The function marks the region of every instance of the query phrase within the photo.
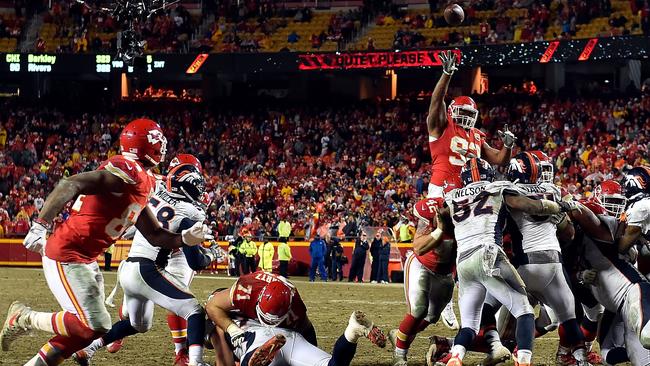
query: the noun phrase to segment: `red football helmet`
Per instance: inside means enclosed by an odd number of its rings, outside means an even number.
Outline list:
[[[607,210],[599,203],[595,200],[589,199],[581,199],[579,202],[589,209],[596,215],[605,215],[607,214]]]
[[[293,289],[281,281],[274,281],[267,284],[262,290],[257,301],[256,310],[260,324],[268,326],[276,326],[280,324],[288,317],[291,307],[294,293]]]
[[[162,130],[157,123],[149,119],[136,119],[129,123],[122,131],[120,137],[120,146],[122,154],[135,160],[146,162],[156,165],[163,161],[166,153],[166,147],[167,141],[163,134]]]
[[[198,168],[201,173],[203,173],[202,165],[198,158],[191,154],[180,153],[175,156],[169,163],[169,170],[171,170],[175,167],[182,164],[189,164],[193,165]]]
[[[541,167],[541,175],[538,182],[545,183],[553,183],[554,179],[554,169],[552,161],[549,156],[545,153],[536,149],[535,151],[530,151],[530,153],[534,155],[539,159]]]
[[[594,189],[593,197],[595,201],[604,207],[608,215],[613,216],[619,219],[625,210],[627,199],[622,193],[622,187],[618,182],[611,180],[604,181]]]
[[[478,118],[478,114],[477,105],[471,97],[465,96],[461,96],[454,98],[448,107],[448,115],[452,120],[455,123],[465,129],[469,129],[473,128]]]

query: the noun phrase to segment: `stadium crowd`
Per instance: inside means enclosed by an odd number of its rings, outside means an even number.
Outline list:
[[[511,42],[523,42],[544,41],[549,26],[556,25],[561,31],[553,35],[553,39],[571,39],[582,26],[599,17],[609,17],[609,27],[600,30],[599,37],[630,34],[632,30],[641,28],[645,34],[650,34],[650,5],[646,2],[631,1],[630,6],[633,14],[639,14],[639,19],[626,19],[623,15],[613,16],[611,1],[595,1],[591,2],[579,1],[504,1],[472,0],[463,2],[466,18],[462,25],[479,25],[479,32],[460,32],[453,29],[441,37],[428,39],[422,35],[421,30],[429,28],[443,28],[448,26],[441,12],[448,3],[439,1],[431,2],[431,13],[414,14],[397,7],[392,7],[390,12],[380,15],[376,21],[378,26],[397,24],[401,24],[394,37],[393,48],[400,49],[420,48],[430,46],[459,46],[473,44],[491,44]],[[506,15],[506,9],[523,8],[529,9],[524,16],[513,17]],[[486,19],[476,17],[476,11],[495,10],[495,14]]]
[[[204,164],[212,201],[208,218],[221,237],[246,230],[256,237],[264,235],[277,236],[277,223],[283,218],[292,224],[292,236],[309,238],[333,228],[342,236],[355,236],[357,227],[364,225],[392,227],[411,212],[412,204],[426,192],[430,167],[422,103],[413,96],[399,101],[350,105],[346,108],[277,108],[283,111],[221,112],[178,110],[173,113],[155,113],[150,115],[162,125],[170,142],[169,159],[178,151],[196,154]],[[499,146],[496,130],[506,122],[519,138],[518,145],[526,150],[541,149],[554,158],[557,178],[576,196],[590,196],[595,181],[612,178],[617,179],[626,167],[647,164],[649,160],[647,145],[650,137],[650,96],[638,94],[593,98],[558,99],[541,93],[533,95],[504,90],[497,94],[478,96],[483,130],[487,132],[493,146]],[[117,153],[116,139],[122,126],[136,115],[85,114],[76,116],[49,109],[6,106],[0,114],[0,235],[24,235],[46,196],[60,177],[94,169],[102,159]]]
[[[650,35],[650,3],[643,0],[629,1],[632,20],[612,11],[611,1],[509,0],[469,0],[461,2],[466,12],[465,25],[479,26],[478,32],[462,32],[449,28],[449,32],[440,37],[426,38],[421,31],[425,29],[448,27],[441,14],[448,1],[430,1],[430,11],[414,13],[388,1],[367,1],[360,8],[333,11],[327,28],[310,35],[311,48],[318,49],[327,40],[339,43],[351,41],[372,18],[378,26],[400,24],[393,41],[393,48],[404,49],[435,46],[541,41],[549,38],[548,28],[555,25],[558,32],[552,32],[552,39],[570,39],[576,36],[576,32],[596,18],[609,17],[609,23],[597,30],[599,37],[629,34],[638,30]],[[309,7],[288,9],[283,5],[267,0],[251,1],[236,1],[204,2],[202,10],[193,15],[182,6],[161,10],[139,26],[147,43],[146,49],[161,52],[175,52],[193,50],[204,52],[255,52],[275,49],[272,35],[292,22],[309,24],[315,11]],[[110,14],[100,10],[103,2],[79,2],[67,0],[59,0],[43,11],[45,23],[54,25],[54,34],[39,35],[34,45],[35,51],[51,50],[47,43],[55,42],[57,52],[89,52],[112,51],[116,50],[119,26]],[[23,24],[22,20],[17,22],[11,21],[6,27],[0,20],[0,35],[19,38]],[[527,8],[525,15],[513,17],[506,14],[506,9]],[[298,41],[298,34],[292,31],[286,39],[288,46]],[[495,14],[485,19],[477,15],[477,11],[492,10]],[[371,39],[366,47],[374,50],[375,44]],[[23,11],[17,7],[17,14]]]

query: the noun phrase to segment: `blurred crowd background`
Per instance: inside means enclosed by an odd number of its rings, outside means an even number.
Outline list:
[[[137,113],[77,113],[42,107],[31,107],[14,101],[6,102],[0,107],[0,237],[24,236],[47,195],[61,178],[96,168],[100,162],[120,151],[117,141],[121,128],[131,119],[145,115],[161,123],[168,140],[168,161],[178,152],[193,153],[202,160],[212,202],[208,210],[208,219],[219,236],[247,233],[255,238],[279,236],[278,224],[282,219],[291,225],[290,237],[307,239],[332,233],[341,238],[357,236],[359,227],[370,226],[394,228],[413,221],[412,205],[426,194],[430,170],[430,159],[425,121],[429,95],[404,95],[393,101],[370,101],[329,106],[315,104],[301,107],[274,102],[254,108],[210,109],[194,105],[190,108],[172,104],[149,109],[140,106]],[[607,179],[619,179],[626,168],[649,163],[648,144],[650,136],[650,95],[630,87],[625,94],[598,90],[597,94],[555,95],[542,91],[518,90],[506,87],[495,93],[475,96],[479,104],[481,129],[487,133],[491,146],[501,147],[496,131],[506,124],[518,137],[518,149],[540,149],[553,158],[556,169],[556,181],[577,197],[590,195],[595,183]],[[165,174],[165,163],[159,172]],[[58,220],[66,219],[65,211]]]

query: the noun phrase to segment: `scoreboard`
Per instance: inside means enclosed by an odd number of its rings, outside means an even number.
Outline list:
[[[60,74],[70,77],[74,75],[106,77],[112,73],[148,74],[167,77],[184,78],[191,75],[204,73],[221,74],[289,73],[308,71],[371,69],[379,70],[408,68],[427,69],[440,67],[439,53],[444,49],[422,49],[409,51],[345,52],[323,52],[293,53],[287,52],[265,53],[148,54],[135,60],[132,66],[114,55],[105,53],[95,54],[0,53],[0,74],[12,73],[31,74]],[[515,64],[536,64],[615,60],[646,60],[650,58],[650,36],[619,36],[615,37],[491,45],[470,45],[455,50],[462,56],[462,65],[467,67],[482,66],[503,66]]]
[[[194,58],[190,55],[145,55],[133,65],[129,65],[114,55],[106,54],[85,55],[65,54],[43,54],[7,53],[0,56],[0,72],[19,73],[66,74],[107,74],[113,72],[127,72],[160,73],[171,68],[170,72],[179,72],[183,73]]]

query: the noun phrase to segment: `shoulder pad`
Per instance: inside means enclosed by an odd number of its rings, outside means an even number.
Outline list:
[[[121,155],[114,155],[114,156],[105,161],[100,165],[99,169],[106,170],[118,177],[128,184],[136,184],[139,180],[139,174],[144,170],[140,164],[136,161],[125,157]]]
[[[488,193],[495,194],[501,194],[505,189],[509,193],[520,194],[521,191],[511,182],[507,181],[496,181],[488,184],[485,189]]]

